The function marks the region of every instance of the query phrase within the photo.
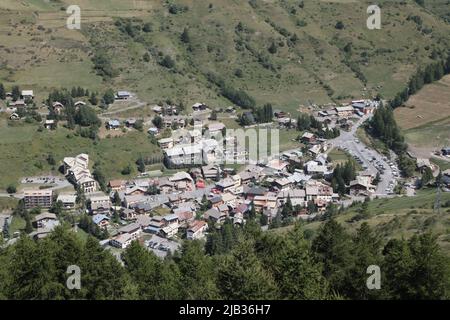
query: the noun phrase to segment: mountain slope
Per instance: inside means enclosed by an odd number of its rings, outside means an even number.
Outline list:
[[[297,111],[299,104],[320,103],[378,93],[390,97],[400,89],[418,66],[428,62],[432,53],[443,54],[450,46],[450,26],[414,1],[379,1],[382,9],[382,30],[370,30],[366,28],[367,8],[371,1],[336,0],[332,1],[268,0],[235,1],[227,0],[212,0],[205,2],[189,0],[163,1],[88,0],[78,1],[82,11],[82,29],[78,31],[67,30],[64,26],[67,15],[61,8],[69,5],[70,1],[23,0],[19,4],[11,0],[0,3],[0,43],[1,61],[0,80],[7,84],[18,83],[44,93],[52,87],[80,85],[95,90],[103,90],[108,87],[125,88],[134,91],[147,100],[156,102],[168,98],[188,104],[199,100],[223,106],[231,103],[219,93],[217,82],[211,81],[211,74],[220,76],[220,80],[230,87],[244,90],[256,99],[257,104],[271,102],[290,111]],[[102,77],[96,74],[93,57],[109,61],[105,68],[112,72],[113,77]],[[165,56],[170,56],[175,63],[170,69],[162,65]],[[181,35],[186,28],[189,41],[182,42]],[[97,72],[106,66],[97,64]],[[336,28],[339,21],[343,29]]]

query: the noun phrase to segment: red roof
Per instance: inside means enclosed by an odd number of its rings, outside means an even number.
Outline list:
[[[200,180],[196,182],[196,187],[199,188],[205,188],[205,182],[202,180]]]

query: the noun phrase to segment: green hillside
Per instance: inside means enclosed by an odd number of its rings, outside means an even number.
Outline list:
[[[299,106],[380,93],[389,98],[403,87],[408,78],[419,65],[428,62],[433,52],[439,54],[446,51],[450,42],[450,26],[433,14],[430,8],[423,8],[414,1],[379,1],[382,11],[382,30],[368,30],[366,26],[367,8],[371,1],[342,0],[327,1],[297,0],[253,0],[249,1],[225,0],[196,1],[190,0],[162,1],[102,0],[80,0],[82,19],[81,30],[69,30],[64,26],[68,16],[63,9],[72,1],[6,0],[0,3],[0,80],[7,85],[17,83],[25,87],[31,87],[42,97],[53,87],[83,86],[92,90],[102,90],[108,87],[130,89],[151,103],[169,99],[190,104],[199,100],[216,105],[225,106],[230,104],[217,84],[222,83],[228,88],[245,91],[259,103],[271,102],[290,111],[297,111]],[[436,11],[443,0],[428,1]]]

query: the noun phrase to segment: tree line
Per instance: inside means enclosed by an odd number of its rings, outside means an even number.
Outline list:
[[[408,240],[390,240],[384,244],[373,230],[364,222],[354,234],[350,234],[336,221],[328,220],[311,239],[299,224],[285,234],[263,232],[251,222],[238,231],[233,231],[233,225],[223,232],[222,240],[229,239],[218,251],[212,252],[200,241],[184,241],[180,250],[161,259],[135,241],[121,254],[123,265],[111,254],[100,246],[97,240],[89,236],[84,242],[65,226],[59,226],[46,238],[36,242],[25,236],[21,237],[16,244],[0,250],[0,299],[191,299],[195,300],[214,299],[432,299],[444,299],[449,297],[449,259],[442,254],[435,237],[429,234],[417,235]],[[381,270],[381,290],[369,290],[366,285],[368,276],[366,272],[369,265],[378,265]],[[81,270],[81,290],[70,290],[65,286],[69,275],[66,268],[71,265],[79,266]]]

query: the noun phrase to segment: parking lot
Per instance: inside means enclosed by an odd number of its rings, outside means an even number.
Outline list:
[[[380,174],[380,181],[374,194],[380,196],[393,194],[395,186],[400,175],[398,168],[394,160],[395,158],[395,154],[391,154],[391,160],[362,143],[356,136],[356,130],[365,121],[371,117],[371,115],[365,115],[355,124],[350,132],[345,132],[341,131],[341,135],[337,138],[330,141],[331,146],[335,148],[339,148],[347,152],[361,165],[363,169],[374,175],[378,173]]]

